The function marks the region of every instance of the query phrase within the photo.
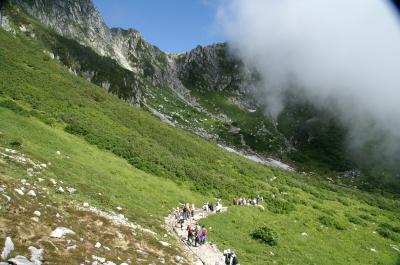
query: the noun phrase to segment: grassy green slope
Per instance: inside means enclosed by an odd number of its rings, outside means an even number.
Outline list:
[[[260,192],[267,198],[265,213],[253,208],[234,208],[227,214],[212,217],[204,222],[213,227],[211,239],[236,250],[240,255],[243,264],[265,264],[271,262],[305,264],[395,264],[398,254],[390,245],[399,246],[399,202],[377,194],[369,194],[323,182],[317,178],[298,175],[262,166],[221,150],[213,144],[182,130],[166,125],[145,111],[134,108],[83,79],[73,76],[57,61],[50,60],[43,52],[43,46],[23,35],[11,36],[0,29],[0,129],[3,133],[0,145],[17,147],[22,151],[39,160],[52,162],[48,176],[63,180],[66,184],[77,187],[79,192],[75,196],[78,201],[87,200],[102,208],[109,209],[118,205],[126,209],[126,215],[135,221],[158,230],[168,209],[181,201],[191,201],[200,202],[211,196],[217,196],[229,200],[237,196],[252,196]],[[250,238],[249,233],[262,224],[270,227],[278,234],[278,246],[269,247]],[[19,177],[10,170],[6,169],[1,173]],[[308,232],[308,237],[298,236],[302,232]],[[377,249],[378,253],[372,252],[371,248]],[[62,156],[54,155],[59,150]],[[278,198],[272,200],[272,193]],[[270,251],[277,255],[271,256]]]

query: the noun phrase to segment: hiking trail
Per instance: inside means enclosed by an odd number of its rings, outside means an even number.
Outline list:
[[[168,231],[177,238],[187,255],[193,259],[194,264],[199,265],[224,265],[224,257],[222,252],[218,249],[217,245],[213,244],[208,241],[203,245],[195,247],[187,242],[187,230],[186,230],[189,220],[186,220],[183,224],[183,228],[176,227],[176,223],[174,214],[172,212],[165,220]],[[200,209],[194,211],[194,216],[191,218],[192,224],[197,224],[199,220],[203,219],[210,215],[220,213],[208,213]],[[223,207],[221,212],[225,212],[229,209],[227,207]]]

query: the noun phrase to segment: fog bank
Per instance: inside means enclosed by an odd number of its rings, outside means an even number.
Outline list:
[[[383,0],[230,0],[222,2],[218,16],[226,37],[233,49],[244,61],[247,65],[255,67],[262,76],[263,86],[258,89],[265,95],[263,99],[268,107],[268,111],[273,117],[277,116],[283,107],[285,92],[290,91],[299,94],[317,107],[327,107],[333,110],[350,130],[349,138],[352,146],[359,146],[372,137],[383,137],[380,150],[392,155],[399,151],[400,127],[400,25],[398,16],[392,4]]]

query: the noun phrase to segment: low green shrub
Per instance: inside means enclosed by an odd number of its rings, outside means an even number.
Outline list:
[[[320,223],[328,227],[332,227],[337,229],[338,230],[346,230],[346,228],[344,224],[338,221],[332,217],[324,215],[322,217],[321,215],[318,219]]]
[[[279,214],[287,214],[295,210],[295,205],[292,203],[288,201],[282,199],[269,197],[266,199],[267,209],[274,213]]]
[[[270,228],[266,226],[263,226],[258,228],[251,233],[252,238],[263,243],[268,245],[273,246],[277,245],[278,241],[278,238],[276,233]]]
[[[345,215],[348,221],[354,224],[365,226],[367,226],[367,223],[361,218],[357,216],[349,214],[350,213],[346,213]]]

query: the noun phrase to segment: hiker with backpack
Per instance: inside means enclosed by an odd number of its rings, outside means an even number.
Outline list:
[[[194,230],[195,242],[195,246],[196,248],[198,244],[200,245],[201,230],[199,226],[197,225],[196,225]]]
[[[207,230],[204,225],[203,225],[201,229],[201,231],[200,244],[205,244],[207,237]]]
[[[222,255],[224,255],[225,265],[239,265],[238,259],[235,253],[233,252],[229,249],[228,250],[224,250],[224,254]]]
[[[194,235],[194,233],[193,228],[191,223],[189,223],[187,227],[187,241],[191,243],[193,243]]]

